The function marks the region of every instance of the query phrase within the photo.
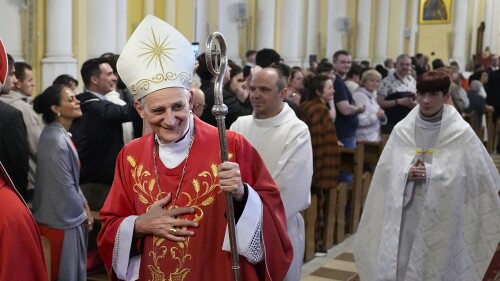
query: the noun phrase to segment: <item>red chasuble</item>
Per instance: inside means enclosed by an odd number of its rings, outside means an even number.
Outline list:
[[[152,236],[145,237],[140,268],[140,280],[193,280],[216,281],[233,280],[233,274],[230,253],[221,250],[227,223],[225,216],[225,197],[218,185],[217,167],[220,163],[219,145],[217,129],[195,118],[195,135],[185,175],[176,205],[180,207],[192,207],[196,210],[195,214],[184,217],[199,222],[199,227],[193,229],[195,235],[180,243]],[[118,155],[114,181],[110,192],[100,214],[103,224],[98,240],[101,255],[109,272],[112,268],[112,256],[116,233],[120,224],[127,216],[144,214],[153,202],[171,193],[174,198],[182,172],[183,162],[173,169],[167,169],[158,158],[157,164],[161,191],[155,181],[153,158],[154,135],[149,135],[130,142]],[[278,189],[257,152],[242,136],[231,131],[227,131],[229,159],[239,164],[243,181],[249,184],[259,195],[263,204],[263,219],[262,232],[265,254],[264,260],[256,265],[250,264],[244,257],[240,256],[240,270],[241,280],[283,280],[293,256],[293,252],[287,232],[285,214]],[[110,276],[116,281],[116,275],[111,271]]]
[[[13,185],[0,162],[0,280],[9,280],[30,281],[35,280],[46,281],[48,277],[45,264],[43,249],[38,228],[36,222],[22,199],[13,186]]]

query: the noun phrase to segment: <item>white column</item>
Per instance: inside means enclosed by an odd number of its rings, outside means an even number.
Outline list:
[[[116,7],[117,9],[116,0],[108,0],[104,1],[100,0],[88,0],[87,3],[88,7],[87,34],[88,42],[87,40],[88,58],[94,58],[99,56],[106,52],[116,52],[116,38],[114,35],[117,29],[116,26]],[[59,0],[62,2],[70,2],[65,0]],[[57,23],[61,25],[61,20]]]
[[[308,3],[307,24],[306,45],[306,51],[305,55],[307,56],[311,54],[315,54],[318,55],[319,50],[318,46],[319,32],[318,33],[319,25],[318,27],[319,21],[319,16],[318,18],[319,10],[319,0],[309,0]],[[308,66],[308,61],[304,61],[302,66]]]
[[[128,38],[127,37],[127,1],[118,0],[116,3],[116,42],[115,52],[119,54],[121,53],[126,44]]]
[[[378,0],[377,15],[376,35],[375,54],[375,60],[374,64],[382,64],[387,57],[388,34],[389,14],[389,4],[390,0]]]
[[[239,33],[238,22],[236,19],[236,6],[237,0],[219,0],[219,14],[218,29],[223,35],[225,39],[227,47],[227,55],[229,59],[233,60],[236,64],[241,65],[241,59],[239,55]]]
[[[411,12],[411,18],[410,35],[409,48],[408,52],[412,57],[416,52],[416,37],[418,30],[418,22],[419,4],[419,0],[412,0],[411,5],[412,5]],[[457,1],[460,2],[465,2],[463,1]]]
[[[472,16],[473,14],[472,25],[471,36],[470,47],[469,58],[472,58],[472,55],[478,55],[478,53],[476,53],[477,33],[478,26],[477,22],[478,10],[478,0],[473,0],[473,11]],[[481,52],[482,54],[482,50],[480,50]]]
[[[452,57],[459,65],[461,71],[465,70],[466,62],[466,33],[467,25],[468,5],[467,1],[454,1],[453,26],[453,46]]]
[[[209,8],[208,3],[210,1],[204,0],[196,0],[195,19],[195,41],[199,42],[199,54],[201,54],[205,51],[205,47],[206,41],[208,37],[209,21],[208,16]]]
[[[256,38],[256,46],[258,50],[265,48],[270,48],[274,49],[275,24],[276,0],[257,0],[256,23],[257,27]]]
[[[359,0],[358,3],[357,19],[356,50],[356,60],[361,61],[365,60],[370,61],[369,53],[370,41],[371,17],[371,0]]]
[[[155,7],[154,0],[145,0],[144,3],[144,16],[149,15],[154,15],[154,11]],[[117,0],[120,1],[124,1],[122,0]]]
[[[402,0],[402,8],[401,13],[402,17],[401,18],[400,29],[399,38],[400,36],[399,45],[399,49],[398,53],[401,54],[402,54],[406,51],[404,51],[405,35],[406,21],[407,9],[407,0]]]
[[[490,49],[493,53],[498,54],[499,51],[500,53],[499,44],[499,25],[498,16],[500,12],[500,2],[497,0],[495,0],[493,6],[493,12],[492,16],[490,20],[491,26],[490,44]]]
[[[284,4],[282,9],[280,27],[281,32],[280,35],[280,47],[278,51],[288,66],[302,66],[302,62],[304,57],[304,44],[305,46],[304,38],[306,38],[304,33],[305,27],[304,14],[305,4],[303,0],[288,0],[282,4]]]
[[[483,49],[489,46],[490,50],[492,53],[496,53],[496,46],[491,45],[491,40],[492,28],[494,24],[493,15],[493,0],[486,0],[484,1],[485,13],[484,12],[485,29],[483,35]]]
[[[328,20],[327,27],[326,50],[326,58],[332,59],[334,52],[343,49],[343,43],[344,35],[348,32],[341,29],[342,23],[341,25],[342,18],[345,18],[347,6],[346,0],[328,0]]]
[[[24,1],[2,1],[0,11],[0,17],[1,21],[0,28],[0,36],[5,46],[7,53],[13,56],[15,61],[24,61],[22,45],[22,34],[23,36],[22,27],[23,25],[21,16],[23,11]]]
[[[175,28],[176,24],[176,0],[166,0],[165,3],[165,14],[166,16],[165,21]],[[198,1],[199,2],[206,2],[197,0],[195,4],[195,10],[197,10]],[[195,17],[195,24],[197,20]],[[195,15],[196,17],[196,12]]]
[[[44,89],[51,85],[54,79],[61,74],[68,74],[77,77],[77,64],[72,52],[72,1],[60,0],[47,0],[46,5],[46,49],[45,56],[42,60],[42,89]]]

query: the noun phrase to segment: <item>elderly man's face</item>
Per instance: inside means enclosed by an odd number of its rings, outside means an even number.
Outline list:
[[[169,143],[177,140],[182,137],[189,123],[191,96],[190,92],[183,88],[166,88],[154,92],[145,96],[141,102],[136,102],[135,106],[141,117],[146,120],[155,133],[163,143]]]
[[[396,63],[396,73],[401,76],[407,76],[411,74],[411,59],[407,57],[401,57]]]
[[[192,111],[197,117],[201,117],[206,106],[205,100],[205,96],[202,90],[198,88],[191,88],[190,91],[192,95]]]
[[[500,60],[498,56],[496,55],[492,55],[490,61],[490,65],[494,67],[498,67],[500,63]]]

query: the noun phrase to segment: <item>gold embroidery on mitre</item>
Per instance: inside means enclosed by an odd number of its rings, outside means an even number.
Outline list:
[[[189,87],[192,81],[192,74],[185,72],[176,73],[172,72],[168,72],[163,74],[158,74],[150,79],[141,79],[136,83],[131,85],[130,89],[133,96],[137,95],[140,91],[144,91],[148,90],[151,84],[161,83],[168,80],[175,80],[179,79],[185,87]]]
[[[163,64],[168,65],[167,59],[174,63],[173,54],[171,51],[177,49],[172,47],[167,47],[173,42],[167,41],[169,37],[168,35],[162,40],[160,35],[155,35],[153,28],[151,26],[151,36],[148,40],[149,42],[140,41],[141,44],[145,46],[141,49],[146,50],[138,56],[141,57],[145,57],[146,67],[149,67],[152,61],[154,61],[156,67],[159,65],[163,74],[165,72]]]
[[[192,73],[184,72],[165,72],[165,67],[171,63],[175,63],[174,59],[174,55],[173,51],[177,49],[169,46],[173,46],[173,42],[169,40],[169,35],[162,39],[160,35],[155,33],[152,27],[151,30],[151,36],[145,41],[140,41],[142,52],[137,57],[143,57],[146,68],[150,67],[151,63],[154,63],[155,69],[159,67],[161,71],[150,78],[141,79],[130,86],[131,93],[134,97],[141,91],[147,91],[151,84],[161,83],[165,81],[179,79],[185,87],[189,88],[192,81]]]
[[[148,255],[153,258],[153,263],[147,266],[151,276],[149,280],[156,281],[183,281],[191,270],[184,267],[185,262],[193,257],[188,253],[190,238],[188,236],[184,242],[177,242],[177,246],[173,246],[169,249],[164,245],[165,239],[158,237],[153,237],[153,248]],[[191,182],[192,189],[194,193],[193,197],[188,191],[181,192],[179,196],[185,196],[187,202],[185,207],[191,207],[195,209],[194,217],[193,221],[201,221],[204,215],[203,207],[209,206],[214,204],[216,195],[222,191],[219,189],[214,193],[213,191],[219,186],[217,165],[213,163],[208,170],[203,171],[198,174],[198,178],[194,178]],[[131,166],[131,175],[134,182],[133,190],[137,195],[140,202],[147,206],[147,211],[154,202],[166,196],[166,192],[162,191],[156,195],[152,194],[156,191],[155,185],[156,183],[150,172],[145,170],[143,164],[138,164],[133,157],[129,155],[127,159]],[[177,263],[175,271],[169,274],[168,279],[160,267],[160,261],[165,258],[167,252]]]

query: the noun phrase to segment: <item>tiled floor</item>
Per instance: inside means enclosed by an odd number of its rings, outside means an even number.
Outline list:
[[[352,281],[356,280],[357,272],[352,253],[352,245],[354,236],[350,236],[346,240],[330,249],[326,257],[317,257],[304,265],[302,271],[302,277],[301,281]]]

